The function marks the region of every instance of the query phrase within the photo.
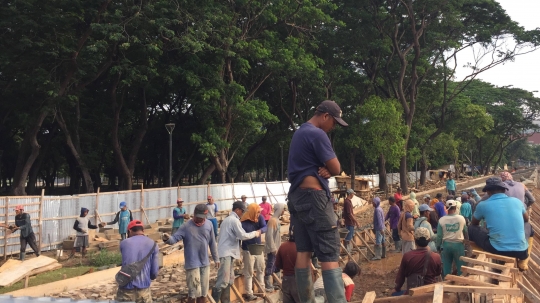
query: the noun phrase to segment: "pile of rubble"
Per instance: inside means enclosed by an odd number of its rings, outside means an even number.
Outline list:
[[[177,298],[187,297],[188,289],[187,291],[186,275],[183,265],[174,265],[171,267],[165,267],[160,270],[157,278],[152,282],[151,287],[152,296],[156,300],[161,300],[169,298]],[[91,299],[94,300],[114,300],[118,287],[114,280],[107,280],[84,288],[53,294],[50,296],[58,298],[69,298],[77,300]],[[210,285],[214,285],[217,274],[217,269],[211,264],[210,277]]]

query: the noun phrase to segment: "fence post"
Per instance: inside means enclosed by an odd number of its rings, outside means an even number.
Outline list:
[[[39,207],[39,244],[38,248],[40,255],[43,241],[43,228],[42,224],[43,206],[44,197],[45,189],[42,189],[40,198]]]
[[[148,224],[151,224],[149,219],[144,209],[144,203],[145,199],[144,194],[144,186],[141,182],[141,208],[140,206],[141,214],[141,221],[143,221],[143,215],[146,219]]]
[[[100,186],[99,188],[98,186],[96,194],[96,198],[95,213],[95,222],[97,226],[98,224],[98,220],[99,202]],[[100,220],[102,218],[100,217],[99,217]]]
[[[8,226],[9,218],[9,198],[6,197],[5,200],[5,225]],[[7,258],[7,251],[8,237],[9,235],[6,228],[4,235],[4,260],[8,259]]]

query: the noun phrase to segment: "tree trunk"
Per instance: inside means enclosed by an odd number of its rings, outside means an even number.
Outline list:
[[[180,161],[178,167],[179,168],[178,173],[174,176],[172,184],[172,186],[181,185],[181,178],[183,177],[184,173],[188,167],[193,157],[197,150],[197,146],[194,146],[194,147],[188,158],[185,162],[183,166],[182,167]]]
[[[424,147],[421,154],[420,165],[420,171],[421,169],[420,176],[420,185],[424,185],[426,184],[427,176],[427,158],[425,150],[425,147]]]
[[[80,171],[83,182],[83,193],[94,193],[94,187],[92,179],[89,170],[81,156],[80,145],[78,141],[74,144],[66,123],[60,110],[57,110],[57,122],[59,126],[64,134],[69,152],[72,154],[75,161]],[[80,115],[77,107],[77,121]],[[78,139],[78,132],[75,128],[75,135]]]
[[[22,142],[17,161],[12,185],[11,194],[17,196],[22,196],[26,195],[25,186],[27,177],[32,166],[39,154],[40,146],[37,140],[37,135],[45,118],[48,114],[48,110],[42,110],[34,121],[34,122],[27,130],[24,138]]]
[[[386,170],[386,162],[385,158],[383,154],[380,154],[378,163],[379,165],[378,171],[379,175],[379,189],[383,191],[388,195],[387,173]]]
[[[201,185],[206,184],[206,182],[208,178],[214,171],[216,169],[214,164],[212,162],[204,171],[202,175],[199,180],[196,181],[196,184]]]

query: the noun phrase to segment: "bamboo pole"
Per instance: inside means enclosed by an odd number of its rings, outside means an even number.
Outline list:
[[[255,194],[253,184],[251,177],[250,175],[250,184],[252,192],[252,194],[254,199],[254,203],[257,203],[256,195]]]
[[[95,214],[95,218],[96,226],[98,223],[98,218],[99,218],[101,222],[101,219],[98,213],[99,209],[99,201],[100,187],[98,187],[97,190],[96,195],[96,199]]]
[[[41,251],[43,240],[43,226],[42,222],[43,210],[43,203],[45,191],[45,189],[42,189],[41,194],[39,205],[39,241],[38,250],[41,255]]]
[[[5,197],[7,198],[4,198],[5,204],[5,222],[6,226],[8,226],[9,214],[9,198]],[[6,230],[4,238],[4,260],[8,259],[7,258],[7,245],[8,239],[7,230]]]
[[[143,220],[142,215],[143,217],[143,214],[146,219],[148,224],[151,224],[149,219],[144,209],[144,204],[145,200],[144,193],[144,187],[142,183],[141,186],[141,191],[140,189],[141,195],[141,204],[140,209],[142,213],[141,217],[141,221]]]

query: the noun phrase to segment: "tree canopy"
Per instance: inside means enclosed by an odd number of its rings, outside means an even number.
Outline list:
[[[101,187],[105,190],[130,189],[142,181],[146,187],[185,184],[285,179],[281,174],[282,148],[285,162],[292,133],[313,114],[317,104],[328,98],[340,103],[350,128],[337,130],[330,136],[345,171],[350,174],[378,171],[382,180],[388,169],[401,171],[400,185],[407,191],[407,172],[417,160],[423,170],[445,164],[467,162],[487,170],[515,158],[533,159],[538,153],[523,143],[526,135],[538,128],[533,122],[538,116],[540,104],[533,93],[510,87],[497,87],[475,79],[484,71],[538,48],[540,29],[526,31],[508,16],[497,1],[489,0],[394,0],[226,1],[158,0],[40,1],[6,1],[0,11],[0,190],[15,195],[36,194],[39,179],[51,194],[60,177],[69,177],[69,193],[90,193]],[[479,55],[476,62],[457,62],[459,53],[473,48]],[[174,123],[172,157],[169,161],[167,123]],[[470,73],[461,79],[456,78],[456,67],[466,65]],[[169,166],[173,171],[172,180],[167,179]]]

